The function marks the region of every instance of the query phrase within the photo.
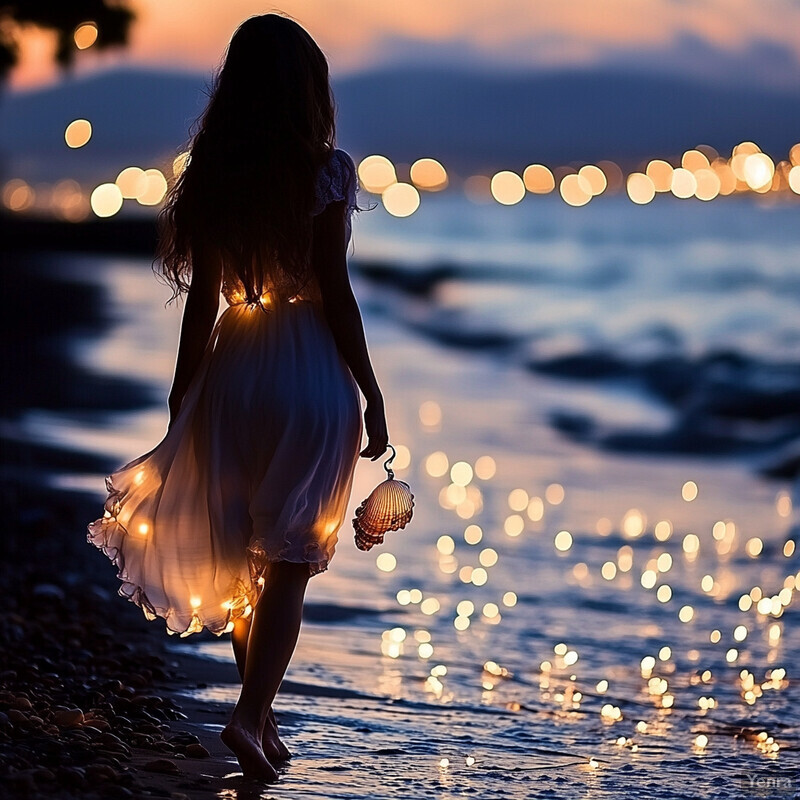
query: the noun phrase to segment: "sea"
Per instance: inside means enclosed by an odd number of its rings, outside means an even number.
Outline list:
[[[424,195],[418,212],[400,220],[379,207],[357,213],[349,261],[375,368],[385,396],[396,474],[416,496],[413,521],[370,552],[357,551],[347,522],[329,571],[311,580],[301,639],[275,707],[294,759],[265,798],[675,798],[794,797],[800,789],[800,554],[800,203],[749,197],[720,198],[708,204],[660,196],[644,207],[617,195],[573,209],[556,197],[529,197],[515,207],[474,203],[455,192]],[[20,420],[21,435],[42,443],[93,452],[121,464],[152,448],[163,437],[181,313],[144,258],[68,255],[54,264],[61,277],[95,287],[110,324],[72,338],[70,354],[87,373],[144,386],[139,407],[78,415],[61,410],[29,411]],[[170,645],[201,660],[232,660],[227,639],[195,635]],[[385,476],[381,462],[362,462],[356,471],[350,513]],[[56,474],[56,485],[103,495],[103,474]],[[235,703],[238,686],[218,683],[190,691],[200,701]]]

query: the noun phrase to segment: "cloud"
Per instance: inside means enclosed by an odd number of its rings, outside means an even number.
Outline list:
[[[382,64],[421,58],[459,65],[477,58],[480,63],[510,67],[575,64],[632,56],[645,63],[650,55],[674,51],[683,57],[686,41],[698,42],[729,59],[748,58],[754,46],[771,46],[800,63],[800,4],[794,0],[533,0],[405,0],[401,3],[365,0],[284,0],[281,7],[309,30],[329,57],[334,74],[365,70]],[[135,0],[138,18],[129,50],[116,59],[135,63],[178,66],[209,71],[218,64],[232,32],[243,19],[269,9],[256,0]],[[83,57],[81,69],[91,70],[109,63],[90,54]],[[14,78],[18,86],[36,72],[31,63]]]

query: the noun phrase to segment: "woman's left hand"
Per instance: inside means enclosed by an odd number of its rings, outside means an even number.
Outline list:
[[[360,452],[360,456],[370,459],[374,461],[386,452],[388,445],[388,432],[383,404],[368,403],[364,413],[364,419],[368,442],[367,446]]]

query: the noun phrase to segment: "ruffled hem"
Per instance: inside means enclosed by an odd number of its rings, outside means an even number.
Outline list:
[[[174,609],[158,607],[150,601],[144,588],[131,580],[126,570],[124,555],[120,547],[114,545],[113,541],[121,542],[130,535],[126,527],[117,520],[125,494],[115,488],[111,477],[106,477],[108,495],[104,507],[104,516],[88,525],[87,541],[106,555],[117,568],[116,577],[122,582],[117,594],[138,605],[147,620],[154,620],[159,617],[165,620],[167,633],[184,638],[205,628],[217,636],[232,632],[236,618],[249,616],[255,607],[265,581],[264,574],[269,563],[281,561],[308,562],[311,577],[327,570],[330,557],[316,542],[304,545],[302,559],[293,558],[291,551],[294,546],[286,537],[283,547],[276,551],[264,547],[263,539],[254,539],[245,551],[250,574],[250,586],[239,580],[234,581],[228,594],[231,599],[223,604],[227,609],[227,614],[222,623],[213,623],[204,620],[198,612],[194,610],[190,623],[186,626],[173,627],[178,615]]]

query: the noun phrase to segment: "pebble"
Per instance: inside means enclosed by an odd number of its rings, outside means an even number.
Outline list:
[[[196,743],[186,745],[185,752],[186,756],[193,758],[210,758],[210,753],[202,744]]]
[[[167,759],[155,759],[155,760],[147,762],[143,765],[143,769],[147,771],[164,774],[179,774],[179,769],[175,763]]]
[[[162,658],[161,631],[145,625],[138,610],[116,600],[112,591],[92,585],[86,544],[73,534],[85,514],[82,509],[79,521],[59,513],[51,522],[39,520],[35,535],[21,520],[12,520],[7,536],[38,548],[25,562],[0,558],[0,601],[6,609],[0,631],[0,796],[38,800],[86,795],[119,798],[169,797],[169,792],[155,793],[147,774],[130,767],[131,746],[152,752],[149,770],[180,775],[179,767],[161,754],[184,758],[183,751],[197,739],[181,739],[170,745],[169,721],[179,719],[179,709],[171,699],[157,696],[152,683],[174,680],[175,670]],[[40,566],[46,553],[57,553],[61,569],[57,581]],[[28,505],[42,502],[39,493],[27,498]],[[26,501],[23,488],[19,501]]]

